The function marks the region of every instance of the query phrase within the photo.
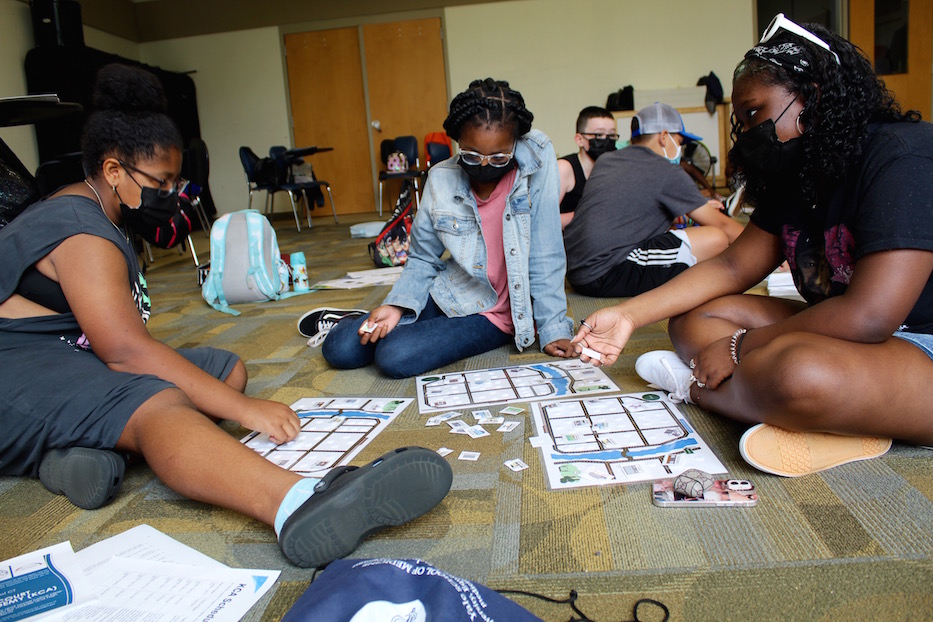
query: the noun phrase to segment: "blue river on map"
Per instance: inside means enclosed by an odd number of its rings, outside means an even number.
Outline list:
[[[688,447],[697,446],[697,442],[690,438],[684,438],[674,442],[638,450],[630,449],[625,452],[617,451],[606,451],[589,453],[573,454],[568,454],[557,452],[550,455],[554,459],[584,460],[582,459],[609,461],[625,458],[641,458],[667,454],[679,450],[684,449]]]
[[[554,385],[556,390],[556,395],[565,395],[570,393],[569,387],[570,379],[564,377],[555,369],[542,365],[537,365],[533,364],[528,366],[538,371],[550,378]]]
[[[354,411],[350,410],[341,412],[336,410],[334,411],[316,410],[314,411],[300,411],[296,413],[299,417],[326,416],[339,416],[351,418],[353,417],[364,418],[377,418],[385,420],[390,419],[391,415],[379,413],[375,413],[359,411]]]

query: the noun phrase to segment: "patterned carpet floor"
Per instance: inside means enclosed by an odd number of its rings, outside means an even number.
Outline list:
[[[737,444],[744,427],[687,405],[684,414],[735,477],[753,479],[762,497],[758,507],[666,509],[652,505],[649,484],[616,485],[555,492],[548,489],[539,453],[527,441],[532,428],[528,415],[515,431],[474,440],[425,425],[414,404],[353,461],[360,465],[397,446],[450,447],[454,481],[450,494],[434,511],[407,525],[381,532],[363,543],[353,557],[421,558],[445,571],[495,588],[528,590],[563,599],[572,588],[579,593],[578,606],[594,621],[630,620],[635,600],[652,597],[669,607],[674,620],[933,620],[933,453],[897,442],[883,458],[851,464],[808,477],[789,480],[754,471],[740,459]],[[390,380],[369,369],[336,372],[298,334],[294,323],[304,311],[321,306],[370,308],[380,303],[389,288],[320,291],[275,302],[240,305],[238,318],[214,311],[202,301],[190,257],[169,251],[159,253],[148,274],[154,313],[149,325],[152,334],[173,346],[209,345],[229,349],[243,357],[250,374],[249,394],[290,403],[301,397],[358,395],[415,397],[415,380]],[[291,567],[282,556],[269,527],[237,514],[181,498],[161,484],[143,463],[130,468],[122,490],[111,506],[87,512],[46,491],[36,479],[0,478],[0,560],[68,539],[76,550],[144,522],[224,563],[239,567],[282,569],[281,579],[245,619],[255,621],[277,621],[310,583],[312,571]],[[343,217],[339,226],[324,216],[298,234],[288,217],[274,220],[283,252],[304,251],[312,283],[370,267],[365,240],[350,238],[348,228],[361,217]],[[642,352],[670,347],[664,322],[638,330],[618,362],[606,370],[625,393],[646,388],[632,367]],[[453,364],[447,370],[480,369],[548,360],[535,348],[524,353],[509,346]],[[546,620],[567,620],[570,609],[522,597],[514,599]],[[570,315],[577,320],[611,302],[570,294]],[[522,458],[531,468],[516,474],[502,465],[509,458]],[[457,461],[453,457],[463,449],[483,452],[477,462]],[[198,232],[194,240],[203,259],[207,257],[207,240]],[[225,423],[229,433],[240,439],[247,430]]]

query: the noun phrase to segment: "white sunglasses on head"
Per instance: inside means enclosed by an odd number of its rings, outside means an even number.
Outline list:
[[[789,32],[805,39],[815,44],[831,53],[836,60],[837,64],[841,65],[839,57],[830,47],[828,43],[811,32],[785,17],[783,13],[778,13],[773,19],[764,33],[759,43],[762,44],[770,40],[779,30],[783,29]]]

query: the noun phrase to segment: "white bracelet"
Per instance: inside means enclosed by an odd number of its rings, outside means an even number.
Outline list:
[[[738,366],[740,362],[739,351],[741,340],[747,332],[747,328],[740,328],[733,333],[730,343],[730,355],[735,365]]]

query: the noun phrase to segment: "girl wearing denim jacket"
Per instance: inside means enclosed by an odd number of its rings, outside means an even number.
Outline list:
[[[397,378],[414,376],[467,357],[489,351],[513,340],[520,351],[532,345],[537,335],[544,353],[563,358],[575,356],[569,342],[573,324],[567,316],[564,286],[565,264],[558,205],[558,178],[555,153],[547,136],[531,128],[532,113],[525,108],[523,97],[503,81],[474,80],[468,89],[453,99],[444,127],[448,135],[459,143],[461,154],[432,167],[413,226],[410,254],[402,274],[383,304],[369,313],[337,323],[323,343],[323,357],[335,368],[358,368],[374,362],[386,375]]]

